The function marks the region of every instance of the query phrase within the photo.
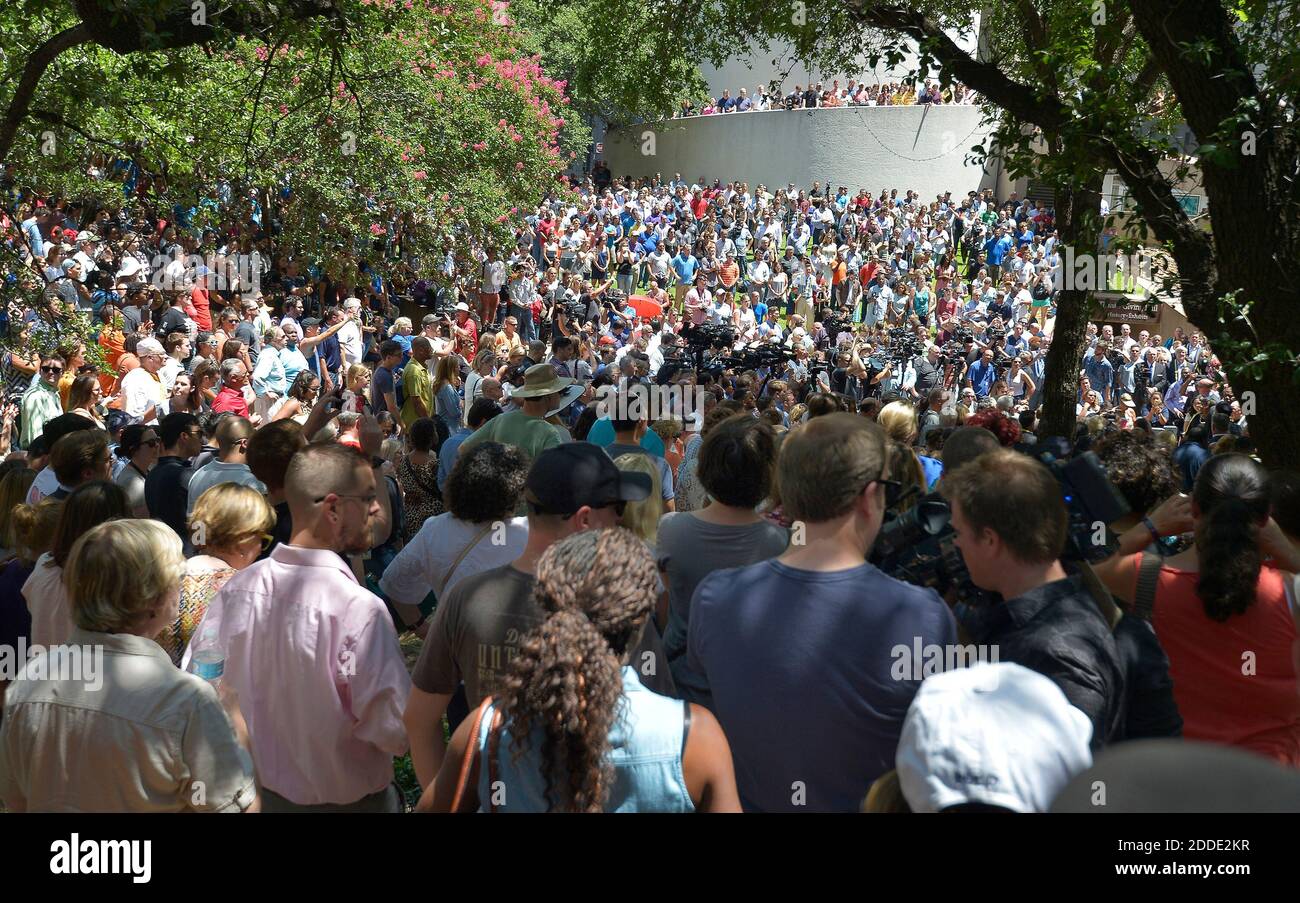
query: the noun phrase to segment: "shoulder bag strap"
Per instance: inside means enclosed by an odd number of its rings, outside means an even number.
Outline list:
[[[477,533],[461,551],[448,570],[444,577],[443,584],[444,591],[452,576],[467,555],[483,538],[492,529],[493,523],[489,522]]]
[[[1151,620],[1161,567],[1161,558],[1158,553],[1149,549],[1142,554],[1139,566],[1133,613],[1137,617],[1145,621]]]
[[[498,763],[498,753],[503,715],[499,708],[494,707],[493,718],[489,733],[487,754],[489,800],[488,807],[490,812],[496,813],[497,809],[494,798],[494,788],[499,778]]]
[[[461,812],[465,794],[466,786],[478,745],[478,739],[484,712],[492,703],[492,697],[487,697],[477,712],[471,730],[469,741],[463,758],[451,807],[451,813]]]

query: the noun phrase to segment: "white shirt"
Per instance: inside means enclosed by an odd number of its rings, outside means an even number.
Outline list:
[[[162,383],[143,367],[139,367],[129,372],[122,380],[121,389],[125,398],[124,409],[127,414],[135,418],[141,418],[151,405],[155,405],[155,411],[160,407],[164,396]],[[146,423],[157,424],[158,420],[155,412],[155,417]]]
[[[361,329],[358,323],[355,319],[345,323],[336,335],[343,354],[343,369],[351,364],[361,362],[364,352]]]
[[[396,602],[417,605],[431,592],[440,599],[461,580],[508,563],[519,557],[527,542],[528,526],[526,517],[517,517],[494,526],[475,543],[448,579],[448,571],[462,552],[482,530],[484,525],[464,522],[447,512],[426,520],[417,533],[388,566],[380,583],[381,590]]]
[[[178,374],[185,372],[184,364],[174,358],[169,357],[159,371],[158,375],[166,392],[170,393]]]
[[[54,563],[51,553],[47,552],[41,555],[21,590],[32,618],[31,643],[45,646],[53,646],[66,643],[75,626],[73,619],[70,600],[62,579],[64,571]]]

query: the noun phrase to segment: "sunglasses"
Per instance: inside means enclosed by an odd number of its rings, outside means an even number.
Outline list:
[[[53,373],[55,374],[62,373],[64,368],[59,366],[42,366],[40,371],[47,373]]]

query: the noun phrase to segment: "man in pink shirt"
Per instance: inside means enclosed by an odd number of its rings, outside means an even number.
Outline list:
[[[686,313],[692,325],[697,326],[703,325],[706,319],[711,300],[711,294],[705,286],[705,278],[703,274],[696,274],[694,287],[686,293],[684,305]]]
[[[393,784],[392,758],[406,753],[408,742],[402,716],[411,685],[391,618],[381,600],[357,582],[344,556],[363,553],[373,546],[375,519],[382,514],[372,461],[339,444],[306,447],[292,458],[284,481],[293,527],[290,543],[276,546],[269,557],[234,575],[214,597],[185,657],[213,630],[226,655],[223,681],[237,693],[252,741],[252,752],[266,811],[399,811],[399,797]]]

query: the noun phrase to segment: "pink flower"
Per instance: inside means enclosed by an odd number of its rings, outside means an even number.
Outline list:
[[[450,198],[449,193],[444,193],[441,198],[441,202],[449,202]]]
[[[372,234],[377,236],[385,233],[385,228],[377,223],[371,223],[370,230]]]
[[[480,152],[485,151],[487,147],[486,143],[482,142],[473,144],[473,149]]]
[[[284,104],[279,105],[279,111],[282,116],[286,116],[289,112],[289,108]]]
[[[516,171],[521,171],[525,168],[523,162],[516,162],[515,167]]]
[[[412,173],[412,178],[416,181],[422,181],[427,179],[427,174],[424,170],[419,170]]]

